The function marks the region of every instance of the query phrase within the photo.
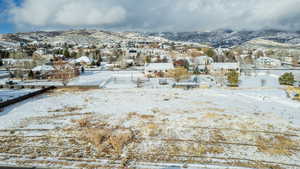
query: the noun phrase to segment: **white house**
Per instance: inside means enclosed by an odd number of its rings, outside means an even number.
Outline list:
[[[280,67],[281,65],[281,61],[277,59],[275,59],[268,57],[261,57],[257,59],[256,59],[255,63],[257,67]]]
[[[208,64],[208,69],[210,73],[214,74],[215,73],[227,73],[229,71],[235,71],[240,72],[240,67],[239,63],[213,63],[209,65]]]
[[[211,57],[205,56],[199,56],[195,58],[194,61],[193,60],[195,66],[194,71],[201,73],[206,73],[207,67],[209,65],[213,63],[214,61]]]
[[[174,69],[174,65],[171,63],[148,63],[150,64],[146,64],[145,67],[144,71],[145,75],[154,74],[160,72],[164,72],[164,73],[169,71],[170,70]]]
[[[195,65],[208,65],[213,63],[214,61],[211,57],[205,56],[197,56],[199,57],[195,57],[194,61]]]

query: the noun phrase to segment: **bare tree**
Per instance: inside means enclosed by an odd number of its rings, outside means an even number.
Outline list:
[[[168,73],[170,77],[174,78],[176,82],[180,82],[179,81],[184,79],[188,79],[190,76],[189,72],[184,68],[182,67],[177,67],[179,68],[174,68],[176,69],[172,70]]]
[[[54,78],[60,80],[64,86],[68,86],[67,85],[71,80],[73,78],[79,74],[79,70],[74,66],[61,60],[54,63],[55,72],[54,70]]]

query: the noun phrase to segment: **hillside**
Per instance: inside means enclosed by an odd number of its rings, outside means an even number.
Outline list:
[[[274,30],[247,31],[220,30],[204,32],[172,32],[150,33],[146,33],[146,35],[156,36],[160,36],[170,40],[179,41],[183,41],[203,43],[211,45],[215,47],[224,47],[222,48],[237,46],[254,39],[259,38],[276,42],[290,44],[300,44],[300,32],[294,32]]]

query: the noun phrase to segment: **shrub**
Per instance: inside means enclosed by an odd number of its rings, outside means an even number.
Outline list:
[[[228,85],[231,86],[237,87],[239,82],[239,73],[235,71],[230,71],[227,75]]]
[[[291,73],[285,73],[281,76],[279,78],[279,83],[282,85],[293,85],[295,81],[294,79],[294,75],[290,72]]]

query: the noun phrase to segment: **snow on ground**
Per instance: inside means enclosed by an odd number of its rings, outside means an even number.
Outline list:
[[[0,114],[0,138],[5,138],[0,149],[0,164],[14,164],[23,160],[34,165],[38,165],[37,161],[44,160],[40,166],[45,166],[45,160],[52,159],[46,164],[57,162],[53,167],[71,166],[75,168],[84,168],[83,157],[89,159],[99,159],[99,161],[93,161],[93,165],[110,165],[107,160],[117,159],[121,161],[131,157],[133,162],[125,163],[140,168],[166,168],[173,164],[179,168],[187,161],[195,160],[194,164],[188,164],[190,168],[202,168],[199,164],[216,165],[215,167],[225,168],[229,166],[256,168],[300,168],[300,161],[300,103],[289,98],[286,92],[278,83],[278,78],[275,74],[260,72],[253,76],[241,76],[241,83],[239,88],[216,88],[187,90],[171,88],[173,81],[168,79],[169,84],[164,86],[159,85],[159,79],[145,79],[142,72],[134,71],[103,71],[101,72],[87,72],[69,83],[71,85],[103,85],[104,89],[91,90],[69,89],[60,89],[17,104],[4,109]],[[135,140],[128,141],[121,150],[111,139],[121,140],[126,138],[113,135],[122,132],[134,134]],[[68,165],[68,161],[61,161],[65,157],[79,159],[79,162]],[[20,152],[18,148],[10,138],[17,139],[22,151]],[[22,158],[16,157],[12,158],[5,156],[10,153],[19,154]],[[143,88],[137,88],[137,79],[143,80]],[[35,137],[41,137],[42,141],[34,141]],[[104,143],[94,139],[99,136]],[[54,148],[44,148],[49,146],[50,145]],[[24,157],[29,154],[28,160]],[[26,138],[20,140],[21,136]],[[35,160],[36,156],[41,157]]]
[[[300,135],[300,103],[287,98],[285,91],[276,88],[238,89],[225,89],[217,88],[188,90],[164,88],[149,89],[121,88],[117,89],[103,89],[83,91],[65,91],[61,90],[38,97],[8,108],[0,113],[0,129],[47,129],[56,130],[50,133],[52,137],[63,136],[73,137],[79,143],[66,149],[80,148],[84,154],[78,155],[78,151],[72,153],[76,156],[99,158],[85,151],[88,146],[94,147],[77,137],[83,134],[79,132],[85,129],[73,122],[87,117],[93,125],[105,126],[111,130],[125,130],[129,128],[136,133],[135,137],[141,141],[131,143],[122,150],[122,156],[126,156],[127,153],[132,152],[142,161],[159,162],[169,162],[174,161],[183,162],[179,158],[171,156],[167,159],[155,154],[174,154],[201,156],[201,161],[205,155],[209,161],[202,161],[201,164],[219,163],[223,165],[233,159],[241,159],[241,163],[245,160],[258,161],[262,160],[280,165],[284,168],[291,168],[300,166],[299,159],[300,155],[298,147],[294,142],[298,142]],[[282,146],[266,139],[276,140],[283,139],[293,144],[280,154],[284,146],[279,150],[274,150],[260,145],[260,139],[275,145],[270,147]],[[39,135],[41,131],[34,133],[22,133],[26,136]],[[75,131],[69,132],[55,131],[62,128]],[[66,146],[69,144],[63,143],[56,146]],[[56,154],[49,149],[51,155]],[[109,151],[114,151],[111,147]],[[44,144],[38,142],[35,144]],[[283,144],[287,142],[279,142]]]
[[[280,87],[279,80],[278,82],[278,77],[274,77],[274,76],[262,74],[261,75],[257,74],[259,75],[254,76],[256,75],[250,76],[246,76],[242,75],[240,78],[241,82],[239,87],[246,88],[251,88],[268,87]]]

